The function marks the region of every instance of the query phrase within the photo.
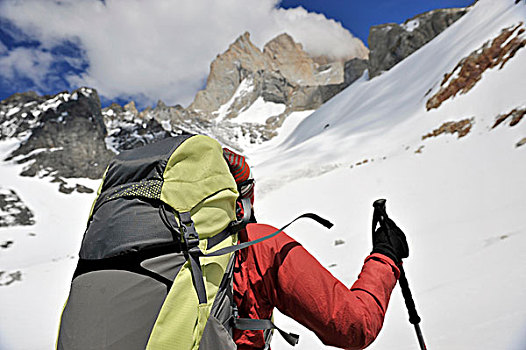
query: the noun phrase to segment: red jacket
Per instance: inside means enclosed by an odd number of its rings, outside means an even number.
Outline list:
[[[234,273],[234,299],[239,308],[240,317],[269,319],[275,306],[283,313],[291,317],[314,332],[324,344],[347,349],[362,349],[372,343],[381,329],[391,293],[396,284],[400,272],[392,260],[380,254],[373,254],[367,257],[359,277],[350,290],[327,270],[295,240],[283,233],[275,237],[242,250],[238,253]],[[246,331],[234,330],[234,338],[239,350],[260,349],[264,346],[263,331]],[[254,240],[277,231],[274,227],[260,224],[249,224],[244,232],[240,233],[240,241]]]

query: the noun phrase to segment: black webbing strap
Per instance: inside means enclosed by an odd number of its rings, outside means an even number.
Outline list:
[[[231,230],[230,226],[226,228],[226,229],[219,233],[207,239],[207,249],[210,249],[217,245],[230,236],[236,232],[232,230]]]
[[[285,332],[275,325],[271,320],[267,319],[258,319],[238,318],[234,317],[233,321],[235,329],[244,330],[265,330],[276,329],[280,334],[290,345],[294,346],[298,343],[299,339],[299,335]]]
[[[237,245],[224,248],[218,250],[214,252],[206,254],[201,253],[201,256],[208,257],[218,256],[231,253],[248,247],[266,240],[271,238],[277,235],[282,232],[293,223],[298,220],[302,218],[308,218],[313,220],[330,229],[333,225],[331,222],[315,214],[311,213],[307,213],[299,216],[273,233],[255,240],[241,243]]]
[[[169,206],[163,202],[159,205],[159,212],[161,220],[170,231],[172,235],[174,242],[180,242],[181,240],[179,229],[175,228],[177,227],[177,223],[175,220],[173,213],[170,213],[173,215],[168,215],[165,208]]]
[[[199,238],[195,228],[194,223],[191,218],[190,212],[179,213],[180,221],[180,227],[183,238],[184,250],[187,254],[187,260],[190,261],[191,266],[192,280],[198,296],[199,304],[207,303],[207,297],[199,257],[203,255],[199,247]]]

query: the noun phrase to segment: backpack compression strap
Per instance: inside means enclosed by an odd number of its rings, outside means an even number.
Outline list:
[[[187,259],[191,265],[191,272],[194,286],[198,296],[199,304],[207,303],[207,298],[201,266],[199,259],[203,254],[199,247],[199,236],[195,229],[194,223],[189,212],[184,212],[179,214],[180,220],[180,227],[183,238],[183,242],[184,246],[183,251]]]

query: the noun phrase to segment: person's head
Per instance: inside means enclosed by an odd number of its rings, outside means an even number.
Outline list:
[[[249,198],[253,210],[254,200],[254,181],[250,167],[246,161],[245,157],[227,148],[223,148],[223,153],[224,157],[228,164],[230,170],[237,184],[239,193],[241,198]]]

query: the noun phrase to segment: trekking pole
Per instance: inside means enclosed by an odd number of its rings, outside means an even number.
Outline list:
[[[409,322],[414,325],[419,344],[421,350],[426,350],[427,348],[425,344],[422,332],[419,325],[421,319],[418,314],[406,276],[405,271],[401,263],[397,265],[400,271],[399,283],[400,285],[409,316]],[[391,230],[388,220],[385,203],[386,203],[386,199],[378,199],[373,204],[374,209],[373,220],[373,232],[375,231],[377,222],[388,232]]]

